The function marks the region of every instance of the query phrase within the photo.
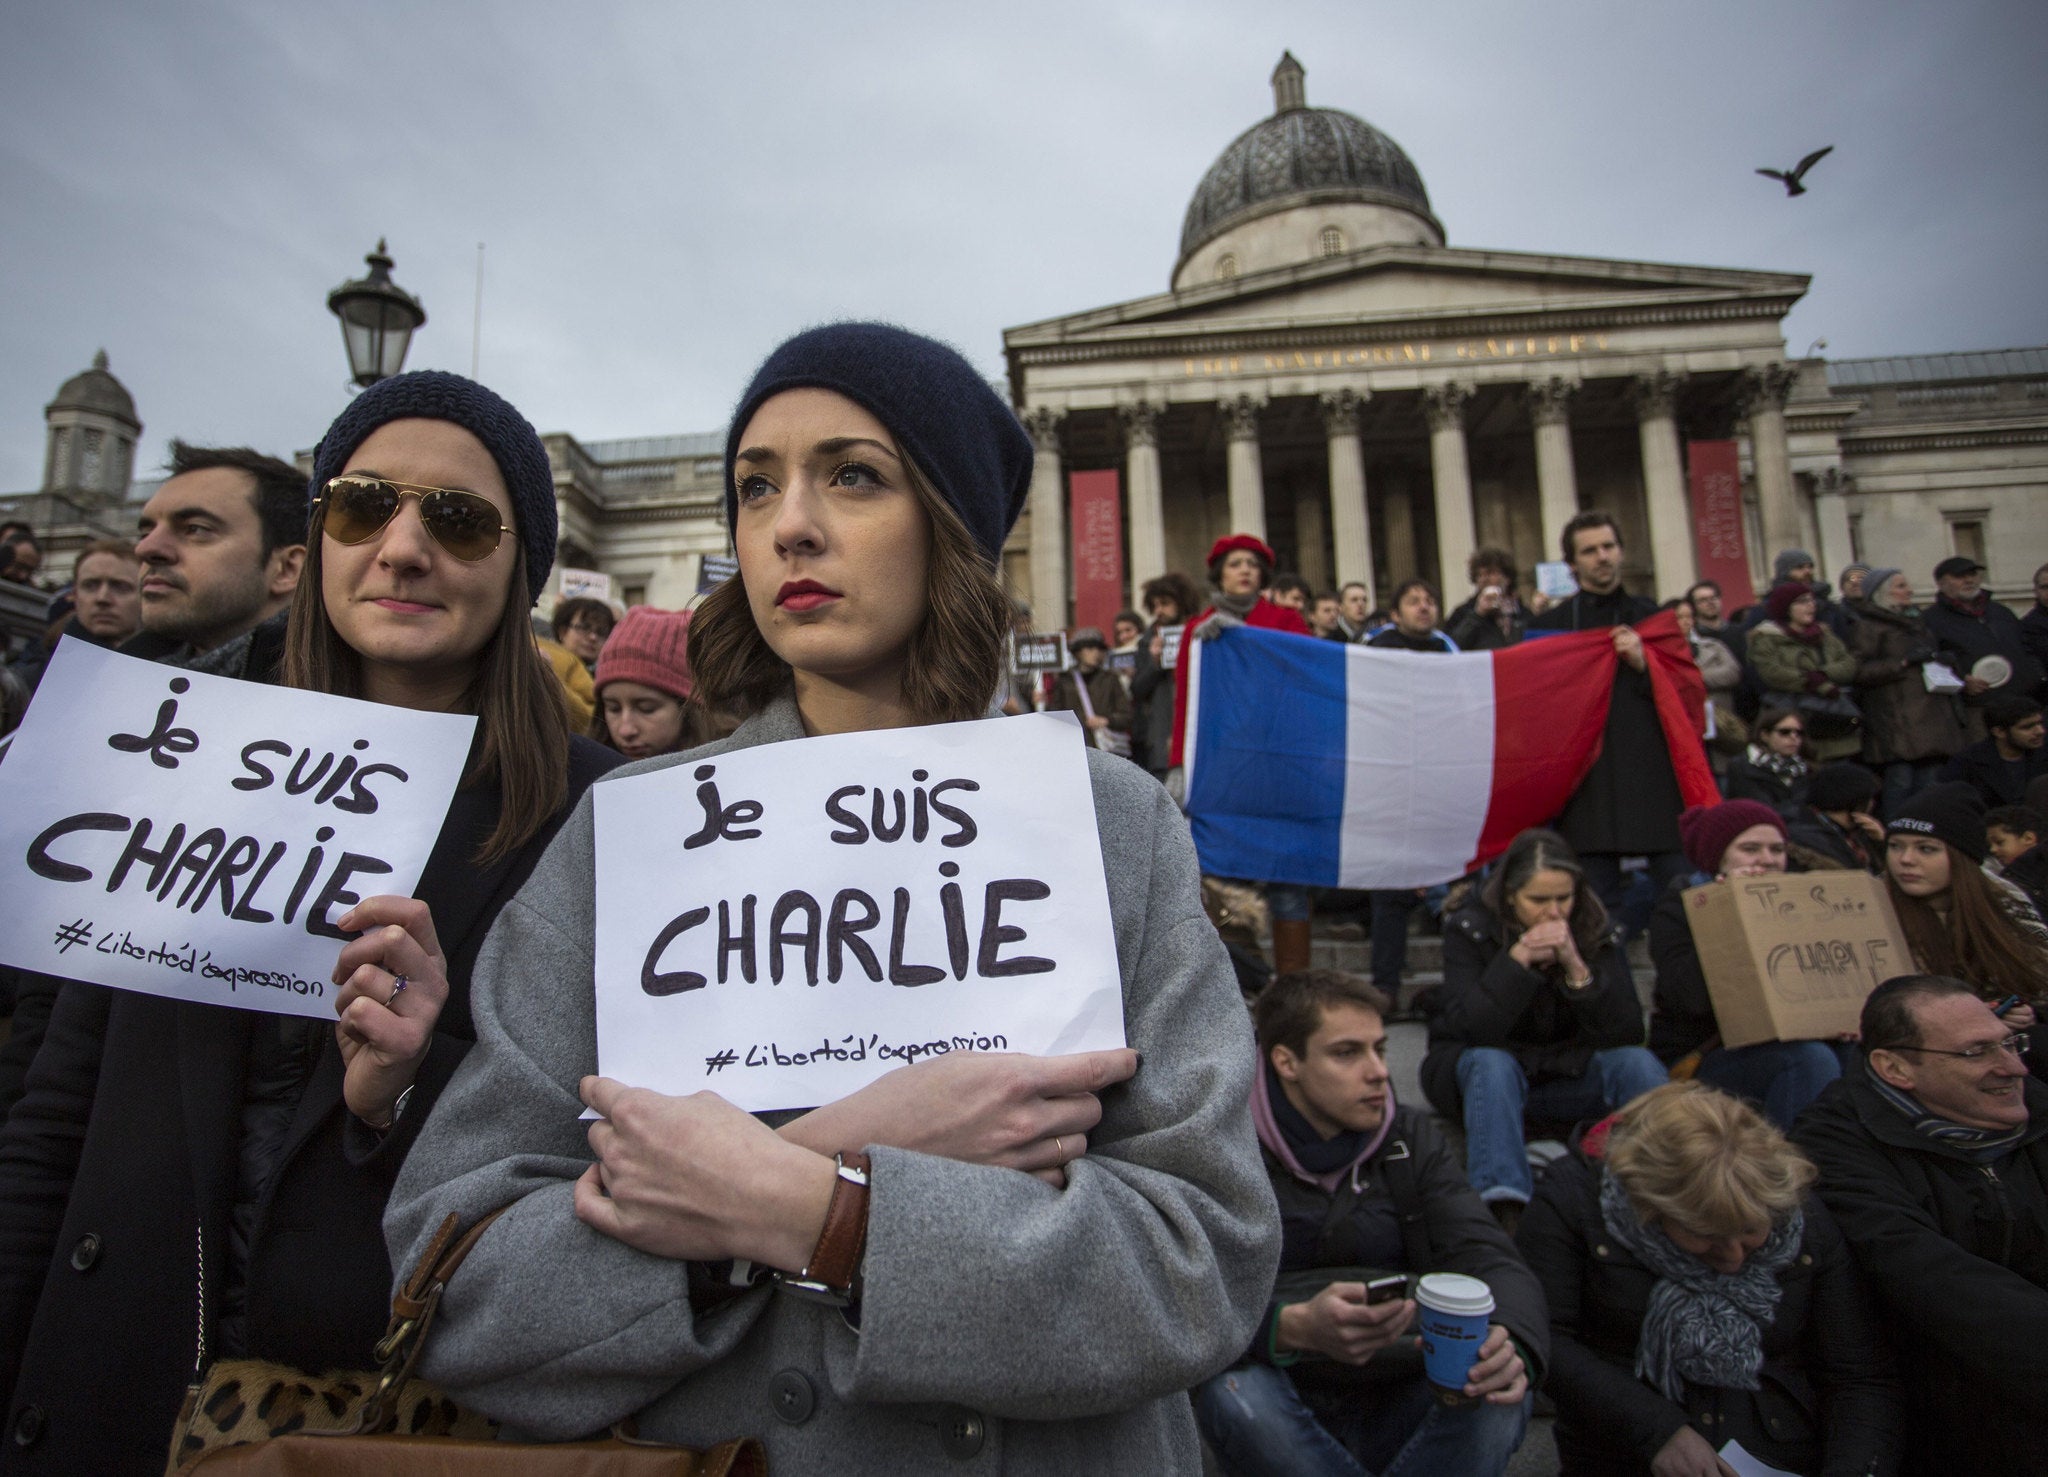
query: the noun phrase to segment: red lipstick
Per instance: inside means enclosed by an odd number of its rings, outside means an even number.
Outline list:
[[[778,591],[775,601],[778,607],[798,613],[808,612],[842,597],[840,593],[814,580],[804,579],[785,583]]]

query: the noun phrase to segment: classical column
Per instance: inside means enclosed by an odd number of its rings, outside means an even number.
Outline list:
[[[1635,378],[1631,387],[1639,428],[1640,450],[1656,595],[1661,600],[1683,595],[1698,575],[1675,411],[1676,399],[1685,376],[1661,372]]]
[[[1816,477],[1813,488],[1819,546],[1814,552],[1819,556],[1822,576],[1839,584],[1843,567],[1855,561],[1845,494],[1853,489],[1853,479],[1838,467],[1827,467]]]
[[[1166,552],[1160,460],[1157,444],[1158,406],[1144,401],[1119,407],[1127,449],[1126,488],[1129,551],[1130,609],[1143,611],[1138,593],[1146,582],[1166,572]]]
[[[1369,392],[1343,389],[1320,396],[1328,441],[1330,520],[1335,559],[1334,583],[1339,586],[1357,580],[1372,593],[1374,576],[1365,472],[1360,435],[1360,410]]]
[[[1533,428],[1542,533],[1543,560],[1560,559],[1563,528],[1579,510],[1575,470],[1570,434],[1568,402],[1578,388],[1577,382],[1555,376],[1529,385],[1529,404]]]
[[[1023,422],[1032,439],[1035,451],[1028,501],[1031,520],[1029,555],[1033,625],[1038,630],[1064,629],[1068,621],[1067,552],[1060,430],[1066,412],[1035,406],[1024,413]]]
[[[1472,395],[1472,387],[1455,381],[1424,388],[1425,409],[1431,434],[1431,453],[1437,533],[1438,581],[1448,602],[1452,588],[1462,588],[1468,562],[1475,547],[1475,528],[1464,420],[1465,408]]]
[[[1292,567],[1314,592],[1331,588],[1328,560],[1325,552],[1327,537],[1327,501],[1324,495],[1310,486],[1296,490],[1293,507],[1296,550]]]
[[[1420,574],[1420,552],[1415,527],[1413,478],[1406,468],[1397,468],[1380,483],[1379,498],[1390,580],[1395,584]]]
[[[1258,418],[1265,400],[1248,395],[1240,395],[1220,403],[1227,422],[1227,475],[1232,533],[1249,533],[1263,540],[1266,530]]]
[[[1781,363],[1747,371],[1743,391],[1763,533],[1762,554],[1767,565],[1783,549],[1800,547],[1803,537],[1793,483],[1783,407],[1796,380],[1796,371]]]

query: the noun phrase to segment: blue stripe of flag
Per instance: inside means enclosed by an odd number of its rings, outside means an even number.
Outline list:
[[[1337,885],[1346,764],[1347,664],[1344,644],[1286,633],[1234,629],[1207,643],[1201,657],[1194,772],[1188,798],[1189,819],[1203,872],[1216,876],[1328,886]]]

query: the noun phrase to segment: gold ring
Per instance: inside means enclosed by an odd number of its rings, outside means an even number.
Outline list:
[[[1056,1157],[1063,1161],[1065,1157],[1063,1145],[1063,1137],[1056,1136],[1055,1141],[1056,1153]]]

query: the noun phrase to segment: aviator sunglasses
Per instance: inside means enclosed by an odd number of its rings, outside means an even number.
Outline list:
[[[423,486],[357,473],[330,478],[316,502],[325,506],[322,531],[344,545],[360,544],[379,533],[393,519],[406,496],[418,497],[421,522],[435,542],[453,557],[466,562],[482,561],[496,550],[503,534],[514,531],[500,521],[500,510],[485,497],[471,492]]]

